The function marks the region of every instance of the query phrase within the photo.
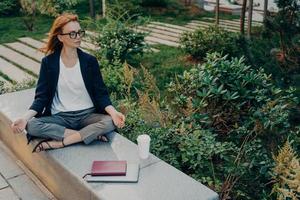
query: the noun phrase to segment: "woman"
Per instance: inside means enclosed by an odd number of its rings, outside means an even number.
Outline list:
[[[100,72],[98,63],[95,57],[82,51],[79,48],[81,40],[85,33],[81,28],[76,15],[68,14],[63,14],[55,19],[51,29],[46,47],[42,49],[48,55],[42,59],[40,72],[33,103],[25,115],[12,123],[12,128],[15,133],[22,133],[26,127],[27,134],[45,139],[38,143],[32,152],[38,152],[50,149],[59,148],[82,141],[87,144],[96,139],[107,141],[107,139],[104,135],[109,132],[113,131],[115,127],[122,128],[125,122],[125,116],[114,108],[111,104],[110,98]]]

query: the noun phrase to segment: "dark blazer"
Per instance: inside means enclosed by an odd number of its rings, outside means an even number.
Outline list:
[[[61,50],[60,48],[53,53],[43,58],[42,60],[39,77],[35,93],[35,97],[30,109],[37,111],[36,117],[45,116],[51,115],[51,107],[56,90],[59,76],[59,62]],[[107,89],[103,81],[100,71],[97,59],[93,56],[84,52],[79,49],[77,49],[80,65],[82,75],[84,83],[96,110],[97,113],[106,113],[104,109],[106,106],[111,105],[111,103]]]

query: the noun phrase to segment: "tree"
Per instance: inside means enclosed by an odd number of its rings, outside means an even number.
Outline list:
[[[279,38],[279,49],[275,50],[276,54],[277,59],[281,64],[282,68],[287,72],[292,72],[295,70],[299,70],[300,66],[300,40],[299,42],[300,34],[300,4],[299,0],[280,0],[276,1],[278,9],[278,13],[273,15],[267,16],[265,23],[266,35],[269,38],[273,36]]]
[[[249,0],[249,4],[248,15],[248,20],[247,31],[247,35],[249,39],[251,37],[252,21],[253,5],[253,0]]]
[[[245,30],[244,31],[245,21],[246,10],[247,4],[247,0],[243,0],[242,7],[242,9],[240,19],[240,33],[243,34],[244,34]]]
[[[94,2],[95,4],[94,0],[89,0],[90,14],[90,16],[93,20],[95,17],[95,15]]]
[[[265,22],[266,18],[268,9],[268,0],[264,0],[264,10],[263,19]]]
[[[220,8],[219,10],[220,4],[220,0],[216,0],[215,12],[216,16],[215,17],[215,22],[217,26],[219,23],[219,12]]]
[[[104,19],[106,16],[106,4],[105,0],[102,0],[102,15]]]

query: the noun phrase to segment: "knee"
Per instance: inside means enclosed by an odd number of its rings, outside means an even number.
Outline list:
[[[112,116],[106,115],[105,116],[101,122],[102,122],[102,123],[106,128],[114,130],[115,128],[115,126],[111,117]]]
[[[26,128],[27,132],[31,135],[37,135],[39,131],[38,132],[40,125],[40,123],[38,119],[36,118],[32,118],[32,119],[28,121]]]

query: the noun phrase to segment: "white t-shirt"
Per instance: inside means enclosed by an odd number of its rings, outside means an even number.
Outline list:
[[[69,68],[65,67],[64,62],[63,64],[62,60],[60,56],[60,69],[58,82],[55,94],[51,108],[51,114],[55,114],[61,112],[74,111],[86,109],[94,107],[93,103],[88,93],[83,80],[80,67],[80,63],[78,59],[74,67]]]

